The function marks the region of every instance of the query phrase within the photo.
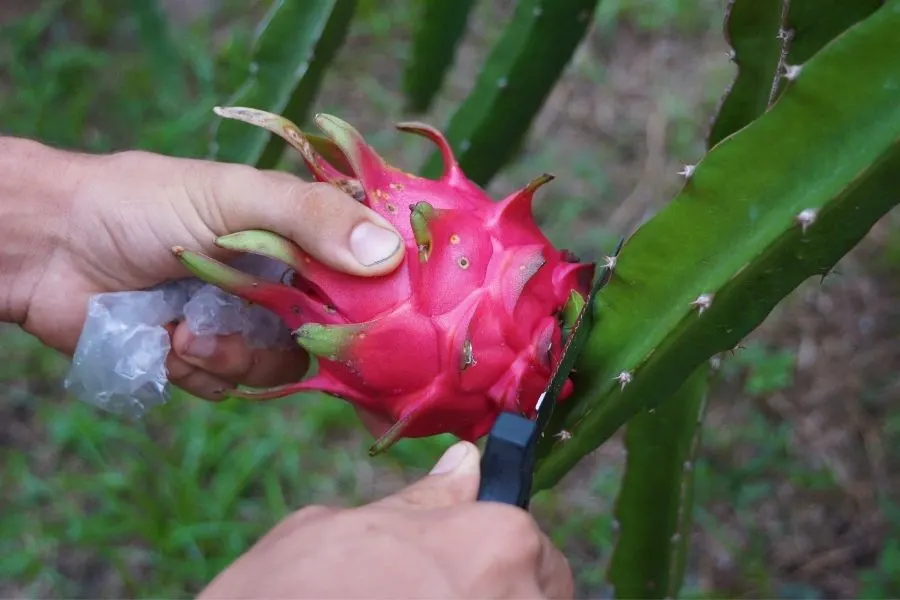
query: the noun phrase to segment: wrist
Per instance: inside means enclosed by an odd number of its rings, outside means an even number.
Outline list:
[[[34,141],[16,138],[0,137],[0,263],[0,321],[20,323],[24,322],[34,290],[64,237],[69,206],[81,169],[80,155],[54,149]]]

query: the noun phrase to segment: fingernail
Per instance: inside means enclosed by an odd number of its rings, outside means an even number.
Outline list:
[[[448,448],[438,462],[429,473],[432,475],[444,474],[453,471],[458,468],[468,453],[468,445],[462,441]]]
[[[401,239],[396,233],[367,221],[361,223],[354,228],[350,236],[350,249],[356,260],[365,266],[371,266],[386,260],[395,254],[401,244]]]
[[[196,358],[209,358],[214,354],[217,343],[215,336],[194,336],[190,341],[185,350],[186,355]]]

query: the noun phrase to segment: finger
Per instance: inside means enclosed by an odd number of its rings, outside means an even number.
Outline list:
[[[308,355],[299,347],[276,349],[251,348],[241,334],[235,334],[219,336],[198,336],[192,333],[187,323],[182,321],[176,328],[172,337],[172,346],[176,354],[187,363],[234,384],[256,387],[267,387],[285,384],[301,380],[307,371],[309,364]]]
[[[375,503],[382,506],[401,508],[424,508],[429,509],[445,507],[461,503],[474,501],[477,496],[480,468],[480,453],[474,444],[467,442],[459,442],[449,448],[427,476],[394,494]]]
[[[273,528],[267,533],[249,550],[256,553],[268,550],[282,541],[296,534],[297,530],[312,523],[330,518],[341,512],[341,509],[330,506],[313,505],[302,508],[286,516]]]
[[[216,164],[217,173],[210,173],[207,185],[212,186],[207,198],[206,211],[215,216],[211,221],[220,224],[219,235],[250,229],[265,229],[291,239],[316,259],[333,268],[351,274],[362,276],[380,275],[393,271],[403,260],[405,247],[398,232],[385,218],[329,184],[307,182],[286,173],[260,171],[241,165]]]
[[[171,352],[166,359],[166,366],[170,382],[188,393],[199,398],[215,402],[223,401],[227,396],[226,392],[233,387],[230,383],[186,362]]]
[[[539,587],[546,598],[559,599],[569,599],[574,597],[574,580],[569,561],[556,547],[547,536],[541,533],[542,543],[537,575]]]

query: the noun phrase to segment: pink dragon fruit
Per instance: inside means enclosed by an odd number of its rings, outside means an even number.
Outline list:
[[[244,231],[216,239],[220,247],[277,258],[293,269],[292,281],[279,284],[263,281],[184,248],[173,249],[186,267],[201,279],[275,312],[293,332],[296,342],[319,360],[319,372],[310,379],[267,390],[233,392],[234,396],[267,400],[314,389],[350,402],[395,424],[372,448],[373,455],[401,439],[449,433],[471,442],[487,434],[500,411],[515,411],[530,417],[560,358],[566,330],[584,302],[594,275],[594,266],[554,248],[533,220],[531,209],[534,192],[553,177],[544,174],[497,204],[463,174],[444,135],[421,122],[397,124],[398,129],[427,137],[439,147],[446,169],[437,181],[411,175],[386,164],[353,127],[336,117],[318,114],[314,120],[329,138],[305,135],[290,121],[266,112],[244,108],[216,108],[217,115],[251,123],[278,134],[298,150],[316,180],[338,186],[389,220],[402,235],[408,247],[404,263],[390,275],[363,279],[339,273],[312,259],[293,243],[268,231]],[[573,391],[568,380],[559,396],[562,401]]]

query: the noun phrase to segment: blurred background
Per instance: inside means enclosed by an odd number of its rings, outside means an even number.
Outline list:
[[[302,395],[257,406],[232,402],[217,406],[180,395],[136,424],[66,397],[61,384],[69,362],[14,328],[0,328],[0,597],[190,597],[289,511],[309,503],[354,504],[381,496],[424,474],[451,439],[408,440],[374,460],[364,452],[371,441],[341,401]],[[733,355],[724,357],[703,432],[704,448],[698,465],[694,531],[684,598],[900,597],[900,395],[900,214],[894,210],[824,281],[810,280],[789,297]],[[498,198],[547,170],[558,177],[538,195],[536,210],[550,238],[592,258],[611,249],[617,236],[628,234],[679,190],[679,168],[702,157],[708,125],[734,73],[722,33],[725,0],[603,0],[591,31],[538,118],[520,155],[488,188]],[[207,153],[213,106],[225,102],[244,80],[254,31],[270,2],[245,0],[157,0],[163,20],[150,1],[0,0],[0,130],[62,147],[99,152],[136,148],[199,158]],[[352,29],[313,109],[349,119],[391,163],[415,169],[425,147],[417,137],[396,133],[391,124],[403,118],[400,81],[415,0],[362,0]],[[610,512],[622,468],[621,446],[616,438],[582,462],[554,491],[539,495],[532,510],[573,562],[580,597],[606,597],[605,570],[615,536]],[[514,8],[514,0],[480,0],[453,70],[433,111],[419,118],[441,127],[472,86],[478,67]],[[282,168],[303,173],[290,153]]]

